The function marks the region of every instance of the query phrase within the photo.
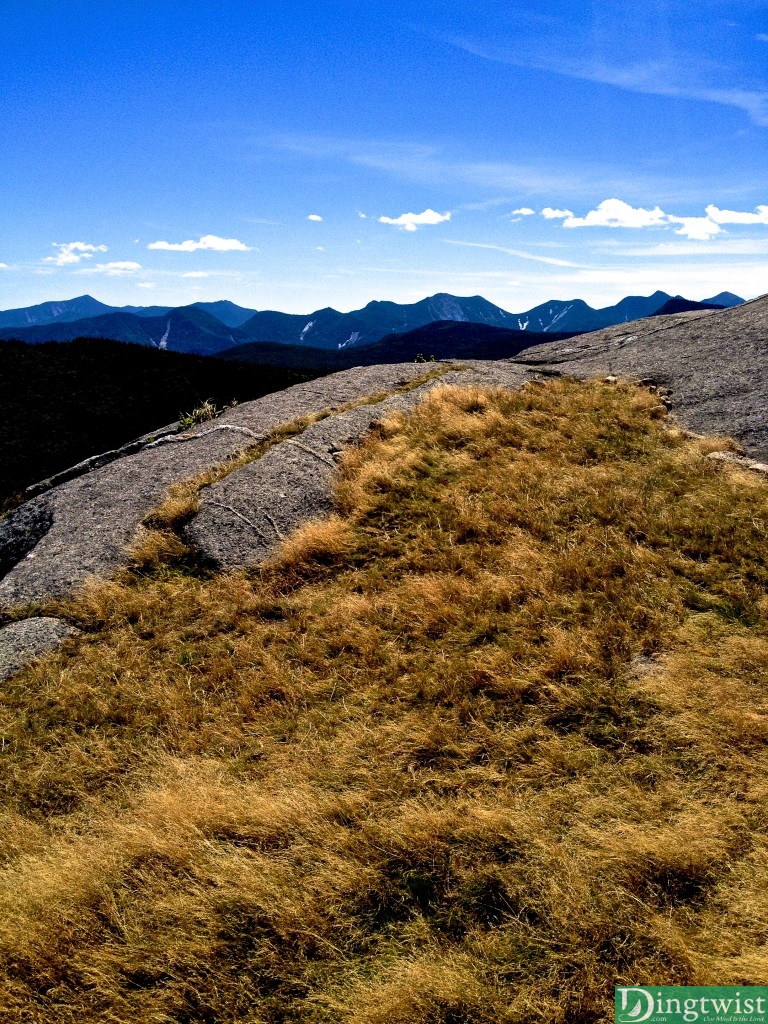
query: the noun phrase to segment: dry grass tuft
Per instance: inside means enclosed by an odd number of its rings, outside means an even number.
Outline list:
[[[304,526],[261,571],[218,578],[190,570],[175,542],[203,481],[175,491],[149,521],[134,572],[88,588],[67,612],[87,635],[9,681],[0,697],[2,823],[0,891],[0,1005],[8,1022],[364,1022],[368,1024],[572,1024],[610,1020],[614,984],[761,983],[768,968],[768,551],[765,482],[707,459],[708,442],[668,430],[657,398],[630,386],[557,381],[513,392],[438,388],[409,416],[395,415],[343,461],[336,517]]]
[[[309,414],[277,427],[220,465],[204,471],[189,480],[171,486],[163,502],[147,516],[129,548],[131,563],[129,573],[158,572],[162,567],[184,565],[188,569],[197,568],[195,554],[181,538],[183,527],[199,510],[201,489],[219,481],[234,471],[262,457],[269,449],[287,438],[299,435],[312,425],[328,417],[365,405],[377,404],[392,394],[406,393],[449,372],[454,366],[447,364],[432,369],[388,392],[377,392],[332,409],[328,408]],[[206,401],[201,408],[190,413],[188,427],[215,418],[216,408]],[[201,409],[205,416],[194,418]]]
[[[702,455],[707,455],[717,451],[726,451],[738,454],[743,454],[743,449],[733,438],[718,436],[704,436],[695,438],[696,442],[695,447]]]

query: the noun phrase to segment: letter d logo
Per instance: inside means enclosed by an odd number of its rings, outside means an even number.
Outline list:
[[[654,997],[647,989],[634,987],[627,988],[617,987],[617,992],[621,993],[621,1004],[619,1009],[623,1012],[615,1019],[623,1024],[633,1024],[647,1020],[654,1011]]]

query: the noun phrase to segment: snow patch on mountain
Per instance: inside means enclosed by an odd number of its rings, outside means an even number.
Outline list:
[[[552,316],[552,320],[548,325],[544,327],[544,331],[548,331],[552,327],[560,320],[573,308],[573,304],[568,304],[556,313],[551,307],[548,311]]]
[[[463,311],[456,299],[448,295],[437,295],[431,301],[429,305],[430,312],[435,314],[435,319],[440,320],[450,320],[464,322],[468,322],[468,318]]]
[[[356,331],[350,334],[349,338],[345,341],[338,343],[338,348],[341,349],[346,347],[357,342],[360,337],[360,332]]]

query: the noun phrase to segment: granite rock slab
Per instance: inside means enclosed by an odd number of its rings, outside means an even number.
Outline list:
[[[55,649],[69,636],[75,635],[77,631],[62,619],[51,617],[36,617],[9,623],[0,629],[0,681],[8,679],[22,668],[46,653]]]
[[[525,350],[514,358],[516,363],[542,372],[587,377],[611,375],[637,380],[647,379],[670,390],[669,403],[679,422],[695,432],[734,437],[752,457],[764,460],[768,457],[768,296],[763,296],[738,306],[717,311],[700,311],[648,318]]]
[[[45,482],[47,488],[0,521],[0,609],[12,609],[70,595],[90,576],[105,577],[126,561],[126,551],[145,517],[162,502],[170,486],[212,468],[262,440],[276,427],[325,410],[333,415],[274,446],[263,456],[204,491],[200,514],[188,525],[188,537],[212,563],[228,568],[255,564],[270,554],[281,538],[302,522],[331,510],[334,463],[342,448],[360,438],[375,420],[395,408],[409,408],[432,387],[453,383],[516,387],[535,376],[569,375],[577,377],[616,376],[664,387],[664,400],[682,425],[697,432],[733,436],[753,461],[768,461],[768,295],[730,309],[653,317],[566,340],[533,347],[506,361],[461,360],[462,367],[406,393],[390,394],[420,377],[430,368],[414,363],[358,367],[299,385],[232,408],[216,420],[177,434],[165,428],[126,448],[87,460],[56,480]],[[364,399],[375,402],[344,413],[339,408]]]
[[[84,462],[84,471],[25,503],[0,522],[0,608],[11,609],[71,595],[89,576],[105,577],[126,561],[126,549],[146,515],[160,504],[171,485],[194,476],[221,463],[264,438],[272,429],[300,418],[403,386],[424,374],[425,366],[418,364],[393,364],[378,366],[360,367],[302,384],[232,408],[216,420],[178,434],[163,436],[136,451],[89,470]]]
[[[451,371],[404,394],[393,395],[375,404],[362,406],[325,419],[311,426],[296,438],[289,438],[269,450],[259,459],[233,472],[220,481],[203,490],[200,510],[185,530],[185,538],[213,565],[224,570],[255,565],[269,557],[282,539],[305,522],[329,514],[333,508],[333,485],[337,460],[346,448],[360,440],[371,427],[393,412],[410,410],[432,389],[449,385],[520,386],[529,375],[510,365],[476,362],[463,370]]]

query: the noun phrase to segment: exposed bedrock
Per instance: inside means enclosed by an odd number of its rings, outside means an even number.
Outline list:
[[[0,608],[8,609],[68,596],[90,576],[106,576],[126,560],[125,551],[146,515],[161,503],[170,486],[220,464],[266,436],[272,429],[308,415],[402,387],[425,373],[425,366],[412,363],[357,368],[304,384],[235,407],[216,420],[180,434],[165,436],[135,452],[69,479],[25,503],[0,522],[0,557],[4,575],[0,582]]]
[[[50,502],[43,498],[36,498],[23,504],[0,521],[0,579],[4,576],[18,563],[33,550],[52,525],[53,513]]]
[[[48,652],[55,649],[68,637],[78,632],[64,620],[52,617],[35,617],[10,623],[0,629],[0,681],[9,678],[26,665]]]
[[[411,409],[429,389],[450,384],[519,386],[529,375],[505,363],[474,363],[471,369],[452,371],[409,392],[391,396],[375,404],[362,406],[325,419],[311,426],[296,438],[289,438],[267,451],[265,455],[204,490],[200,510],[186,529],[186,538],[210,561],[223,569],[257,564],[269,556],[282,538],[306,521],[329,513],[333,506],[334,466],[346,447],[360,439],[371,426],[394,411]]]
[[[411,407],[429,388],[451,383],[516,387],[535,374],[608,375],[652,381],[668,390],[665,399],[683,425],[700,432],[732,435],[753,460],[767,460],[768,451],[768,296],[725,310],[697,312],[647,319],[526,350],[511,360],[463,361],[463,367],[407,392],[393,393],[424,375],[424,364],[393,364],[354,368],[239,405],[214,421],[177,435],[167,433],[135,450],[138,442],[110,455],[108,464],[98,456],[65,473],[66,479],[21,506],[0,522],[0,609],[8,610],[70,595],[90,576],[105,577],[127,560],[126,549],[148,513],[160,504],[171,485],[218,465],[267,436],[274,428],[325,410],[332,414],[304,431],[273,446],[265,455],[203,490],[201,512],[187,527],[189,539],[214,563],[227,568],[258,563],[296,526],[331,509],[334,465],[340,452],[392,409]],[[373,403],[340,413],[342,406],[366,399]]]
[[[736,307],[715,311],[700,311],[644,319],[529,349],[514,358],[519,365],[583,377],[611,374],[630,379],[651,378],[671,390],[671,405],[679,421],[696,432],[733,436],[754,458],[768,459],[768,295]]]

